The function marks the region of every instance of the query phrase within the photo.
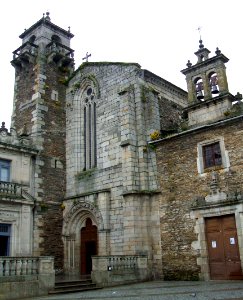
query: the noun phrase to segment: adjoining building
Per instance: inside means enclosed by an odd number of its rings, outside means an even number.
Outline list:
[[[186,77],[188,89],[188,104],[183,113],[182,125],[180,132],[165,136],[161,139],[152,143],[156,148],[158,175],[161,187],[160,204],[160,218],[162,253],[162,268],[165,279],[242,279],[242,266],[243,254],[242,249],[243,237],[242,233],[243,185],[243,133],[243,107],[241,94],[234,96],[230,94],[228,88],[225,64],[228,60],[217,47],[214,57],[209,58],[209,49],[204,47],[200,39],[199,50],[195,53],[198,59],[194,66],[188,60],[187,68],[181,71]]]
[[[34,176],[35,159],[38,153],[35,147],[32,146],[27,138],[23,136],[18,138],[13,130],[10,135],[3,121],[0,131],[0,246],[0,256],[32,256],[33,232],[33,210],[35,205],[34,190]]]

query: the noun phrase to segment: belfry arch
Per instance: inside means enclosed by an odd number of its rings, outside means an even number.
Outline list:
[[[104,226],[103,225],[103,219],[100,212],[90,203],[83,201],[72,205],[64,216],[63,230],[64,252],[64,270],[70,274],[76,275],[83,274],[87,272],[90,273],[90,262],[87,262],[87,266],[84,258],[81,258],[81,254],[86,256],[86,259],[88,255],[99,255],[99,248],[103,248],[102,245],[102,234],[100,235]],[[92,235],[89,242],[88,235],[83,235],[86,245],[82,244],[81,236],[82,236],[81,232],[86,232],[88,230],[92,231]],[[88,251],[93,252],[90,254],[85,252],[87,247],[90,247]],[[94,237],[94,232],[96,228],[96,240]],[[83,265],[81,270],[81,264]],[[91,246],[93,247],[91,251]],[[87,259],[90,260],[90,257]]]

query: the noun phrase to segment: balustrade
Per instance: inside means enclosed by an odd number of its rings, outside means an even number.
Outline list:
[[[36,257],[0,257],[0,277],[14,276],[25,275],[34,275],[39,273],[39,268],[40,258]]]
[[[108,266],[110,266],[112,270],[129,270],[127,269],[133,270],[138,268],[138,256],[112,256],[108,257]]]
[[[51,53],[60,54],[67,57],[72,58],[74,57],[74,50],[56,41],[53,41],[46,46],[46,51],[47,55]]]
[[[27,53],[34,56],[36,55],[38,46],[30,42],[27,42],[25,43],[13,52],[13,58],[14,60],[19,57],[23,54],[26,54]]]
[[[0,194],[15,195],[22,195],[22,190],[21,186],[15,183],[0,181]]]

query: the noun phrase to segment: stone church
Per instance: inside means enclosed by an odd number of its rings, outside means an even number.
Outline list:
[[[228,59],[217,48],[215,57],[209,58],[210,51],[204,47],[201,40],[196,55],[198,59],[195,65],[188,61],[187,68],[181,71],[186,77],[188,88],[187,92],[134,63],[104,62],[85,62],[75,70],[74,65],[74,50],[69,47],[73,34],[51,22],[50,16],[48,12],[42,18],[21,34],[22,44],[13,54],[12,65],[15,69],[15,88],[11,128],[8,132],[3,123],[0,132],[0,226],[1,256],[54,256],[56,274],[77,276],[91,274],[94,281],[102,286],[154,278],[179,279],[241,278],[241,263],[243,256],[238,245],[243,244],[242,233],[242,154],[242,109],[240,94],[236,97],[229,93],[225,68]],[[220,245],[224,248],[220,251],[233,253],[230,257],[221,257],[220,265],[214,252]],[[225,235],[220,238],[216,229],[216,222]],[[234,263],[227,263],[229,259]]]

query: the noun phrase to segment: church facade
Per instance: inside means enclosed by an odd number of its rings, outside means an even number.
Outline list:
[[[236,246],[242,242],[241,232],[242,168],[240,163],[242,156],[242,123],[241,102],[229,93],[225,69],[226,57],[218,51],[215,57],[209,59],[209,52],[201,43],[197,54],[198,62],[194,65],[188,62],[187,69],[183,70],[188,82],[188,93],[173,84],[142,68],[137,63],[85,62],[74,71],[74,51],[69,47],[73,35],[69,29],[65,30],[53,24],[48,12],[45,16],[20,35],[23,44],[14,52],[12,64],[16,70],[14,104],[11,125],[16,133],[16,139],[26,141],[26,146],[19,151],[25,151],[28,158],[29,197],[31,201],[29,255],[54,255],[56,272],[76,276],[91,274],[94,281],[102,285],[157,278],[174,279],[208,279],[216,276],[212,270],[226,264],[226,257],[222,258],[221,265],[211,261],[209,245],[218,247],[219,242],[215,236],[209,241],[216,222],[222,227],[226,223],[235,230],[225,233],[236,248],[238,272],[234,278],[241,276],[241,259],[243,254]],[[12,166],[8,178],[1,177],[1,181],[15,181],[12,158],[0,153],[0,161],[8,162]],[[204,151],[213,155],[214,165],[205,166]],[[10,139],[11,134],[7,132],[9,149],[13,143]],[[8,251],[5,255],[21,255],[21,253]],[[9,242],[16,237],[9,234]]]

